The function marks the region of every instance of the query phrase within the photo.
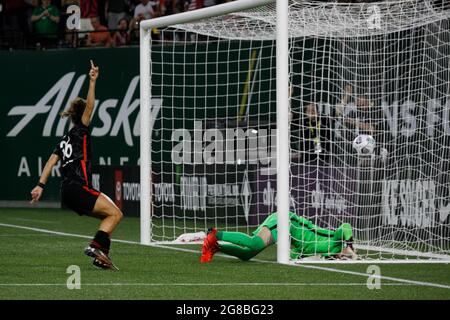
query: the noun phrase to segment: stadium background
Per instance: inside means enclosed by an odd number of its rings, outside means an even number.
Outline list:
[[[138,166],[139,154],[139,54],[137,47],[108,49],[91,49],[35,52],[23,51],[0,53],[0,67],[3,71],[0,119],[2,156],[0,166],[9,169],[4,172],[6,180],[14,183],[1,185],[1,201],[27,201],[31,189],[35,184],[44,165],[59,138],[68,127],[67,119],[62,119],[57,115],[76,95],[85,96],[87,88],[86,70],[90,59],[98,62],[102,72],[98,85],[96,97],[98,101],[93,119],[94,165]],[[154,200],[158,208],[167,207],[181,209],[180,174],[207,178],[206,184],[227,182],[239,192],[222,195],[222,204],[228,204],[227,210],[256,226],[275,207],[275,175],[261,176],[261,164],[208,165],[171,165],[171,135],[174,129],[181,127],[193,131],[195,119],[209,119],[215,127],[219,121],[226,127],[233,127],[226,121],[238,118],[239,106],[228,101],[241,101],[253,48],[259,48],[263,71],[258,73],[259,92],[252,100],[246,122],[247,128],[270,130],[275,121],[274,104],[274,62],[270,55],[270,47],[253,43],[248,47],[230,51],[239,56],[234,64],[219,63],[222,59],[217,53],[217,44],[197,45],[196,61],[217,61],[207,70],[200,62],[192,73],[205,75],[196,79],[196,89],[203,92],[183,92],[180,85],[186,78],[165,76],[164,88],[155,88],[153,104],[163,104],[153,125],[153,161],[165,163],[154,167],[154,188],[169,185],[170,194],[162,194]],[[319,210],[324,210],[324,221],[329,221],[335,211],[347,210],[352,216],[352,208],[345,208],[345,202],[371,204],[371,210],[379,210],[383,201],[393,202],[389,197],[397,197],[395,188],[405,180],[410,193],[417,192],[417,203],[432,225],[438,219],[445,220],[446,216],[439,216],[439,209],[446,207],[448,203],[430,203],[429,199],[444,198],[448,193],[445,184],[448,174],[449,160],[437,153],[449,151],[437,146],[448,146],[448,111],[444,97],[426,97],[426,93],[410,97],[397,97],[402,87],[419,85],[408,80],[414,71],[405,68],[411,60],[422,59],[418,56],[400,57],[393,53],[390,62],[402,61],[405,66],[396,81],[393,93],[400,101],[390,100],[387,110],[398,122],[385,127],[386,131],[378,142],[387,148],[395,161],[379,170],[335,170],[328,172],[328,168],[319,168],[318,182],[314,183],[317,168],[302,167],[301,177],[293,181],[294,198],[300,203],[311,203],[303,213],[315,214]],[[335,94],[316,96],[311,95],[314,75],[323,71],[314,67],[312,63],[301,63],[304,69],[309,66],[312,70],[297,70],[296,74],[309,74],[311,78],[303,75],[302,96],[305,100],[320,101],[322,106],[335,104],[339,97],[336,89],[330,90],[331,84],[326,81],[320,82],[321,88],[314,87],[315,92],[323,92],[325,88]],[[422,146],[431,152],[418,153],[415,160],[419,163],[433,163],[441,169],[436,181],[428,181],[430,166],[422,166],[420,171],[410,171],[407,160],[400,157],[406,147],[409,154],[416,153]],[[400,223],[406,226],[426,227],[428,222],[419,218],[395,219],[408,209],[400,207],[387,211],[384,223]],[[186,207],[185,214],[208,214],[208,210],[220,217],[226,215],[223,209],[208,204],[207,194],[202,206],[194,205]],[[49,180],[44,200],[56,207],[59,200],[59,177]],[[416,118],[415,128],[406,118],[396,119],[399,103],[412,110]],[[210,97],[226,88],[229,96],[237,96],[227,99],[201,99],[205,89]],[[94,174],[94,184],[114,198],[115,184],[99,186],[98,176]],[[137,215],[139,197],[132,194],[134,205],[125,210],[126,214]],[[228,79],[214,76],[225,67],[236,70]],[[166,74],[177,74],[176,65],[168,60],[164,65]],[[421,104],[428,106],[438,117],[430,134],[430,113]],[[343,157],[334,167],[353,167],[349,157]],[[294,91],[293,110],[306,102],[297,100],[299,85]],[[170,120],[176,109],[184,112],[185,120]],[[330,180],[349,180],[344,191],[341,186],[330,184]],[[337,139],[335,146],[344,150],[349,141]],[[308,60],[311,53],[306,42],[304,59]],[[444,86],[445,82],[438,73],[439,84],[434,78],[435,85]],[[360,199],[350,199],[355,196],[348,190],[358,190]],[[160,59],[159,48],[155,47],[154,59]],[[206,172],[224,172],[215,177]],[[157,90],[165,90],[164,101],[158,98],[164,95]],[[267,136],[267,146],[275,141]],[[132,183],[139,183],[135,172]],[[166,47],[164,51],[169,53],[173,50]],[[374,197],[373,193],[386,195]],[[209,127],[206,121],[202,129]],[[293,171],[301,170],[294,165]],[[422,184],[414,187],[418,180]]]

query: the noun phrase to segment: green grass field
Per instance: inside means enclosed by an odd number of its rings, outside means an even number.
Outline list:
[[[367,265],[334,264],[297,266],[285,266],[276,264],[276,251],[274,246],[257,256],[257,261],[243,262],[218,255],[211,264],[199,264],[200,245],[180,246],[143,246],[138,244],[139,234],[139,218],[125,218],[115,234],[115,238],[129,242],[113,242],[111,256],[121,270],[116,272],[99,270],[92,267],[90,259],[83,255],[83,250],[89,239],[96,232],[97,220],[79,216],[68,211],[49,209],[0,209],[0,299],[199,299],[411,299],[450,299],[450,264],[381,264],[381,289],[369,290],[366,284],[368,278]],[[66,285],[69,275],[66,271],[70,265],[78,265],[81,271],[81,289],[69,290]]]

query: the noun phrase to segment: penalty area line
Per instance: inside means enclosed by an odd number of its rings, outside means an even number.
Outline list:
[[[366,273],[332,268],[312,265],[300,265],[296,264],[294,265],[285,265],[287,266],[291,266],[304,268],[323,271],[360,276],[367,278],[371,276],[374,278],[413,285],[433,287],[435,288],[450,289],[450,285],[446,285],[428,282],[410,280],[406,279],[384,276],[383,275],[379,276],[371,275]],[[86,239],[91,239],[92,237],[88,236],[63,232],[17,225],[0,223],[0,227],[8,227],[33,231],[57,235],[61,236],[74,237]],[[187,249],[156,244],[144,245],[145,246],[168,249],[183,252],[200,254],[197,250]],[[140,242],[116,239],[112,239],[113,242],[129,244],[142,245]],[[252,261],[263,263],[278,264],[276,261],[272,261],[256,259],[252,259]],[[237,259],[237,258],[221,254],[217,256],[226,258]],[[373,264],[376,265],[375,261]]]

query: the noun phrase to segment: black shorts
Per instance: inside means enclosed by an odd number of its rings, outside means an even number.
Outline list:
[[[61,188],[61,199],[63,206],[68,208],[74,211],[80,215],[87,215],[91,214],[97,200],[100,194],[100,192],[92,188],[79,184],[73,183],[71,184],[63,185]]]

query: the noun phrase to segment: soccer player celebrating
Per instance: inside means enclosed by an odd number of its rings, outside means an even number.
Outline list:
[[[91,61],[89,90],[86,101],[80,98],[75,99],[67,110],[61,113],[61,117],[69,117],[73,126],[63,137],[57,145],[45,166],[37,186],[31,191],[32,203],[40,200],[46,183],[53,168],[60,159],[62,163],[61,201],[64,205],[80,215],[87,215],[101,220],[99,228],[89,246],[85,249],[84,253],[93,258],[93,265],[103,269],[117,269],[109,258],[110,242],[110,236],[124,215],[108,196],[92,188],[91,171],[91,160],[92,154],[90,132],[89,126],[95,102],[95,87],[99,72],[99,68]]]
[[[299,216],[292,212],[289,212],[290,222],[291,248],[291,258],[294,259],[311,256],[320,255],[327,258],[343,258],[349,256],[356,260],[356,251],[353,246],[352,228],[350,224],[345,223],[335,230],[331,230],[318,227],[304,217]],[[262,224],[254,231],[252,236],[239,232],[218,231],[214,228],[210,229],[203,243],[201,261],[203,263],[211,261],[215,253],[219,251],[226,254],[237,257],[245,261],[251,259],[267,247],[277,242],[277,213],[275,212],[268,216]],[[229,243],[231,244],[219,244],[218,239]]]

